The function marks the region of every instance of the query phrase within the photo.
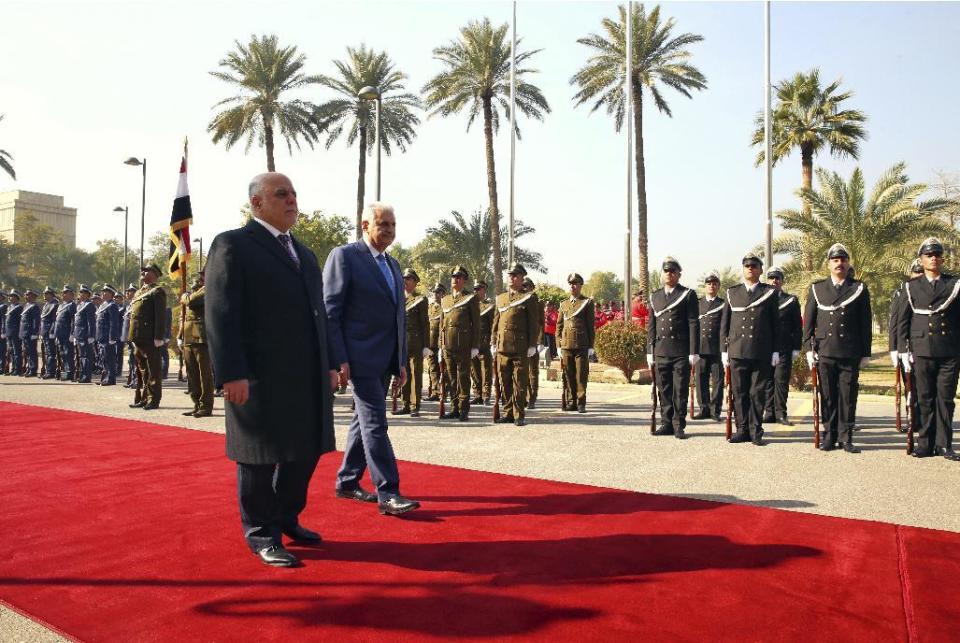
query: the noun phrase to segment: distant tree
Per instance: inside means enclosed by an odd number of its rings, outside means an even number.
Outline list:
[[[301,213],[291,231],[294,237],[313,251],[316,255],[322,268],[329,253],[336,247],[348,243],[352,227],[351,223],[347,217],[336,215],[325,215],[320,209],[308,214]]]
[[[12,155],[8,152],[6,150],[0,149],[0,168],[7,173],[10,177],[15,179],[16,177],[15,171],[12,163],[13,159]],[[0,121],[2,121],[5,115],[0,115]]]
[[[433,50],[433,56],[445,69],[425,84],[422,90],[431,116],[440,115],[444,117],[467,110],[467,130],[478,117],[482,116],[484,129],[490,232],[492,243],[493,294],[503,292],[503,245],[500,240],[501,230],[493,146],[493,134],[499,130],[500,110],[509,118],[510,102],[510,45],[507,41],[508,25],[493,26],[488,18],[478,21],[471,21],[461,29],[459,38]],[[522,66],[541,50],[518,51],[516,52],[515,97],[517,109],[526,116],[541,120],[551,109],[539,88],[527,81],[526,77],[538,70]],[[519,126],[515,129],[519,139]],[[517,47],[523,40],[518,38]]]
[[[347,130],[346,141],[348,146],[358,143],[359,158],[355,236],[358,240],[361,235],[361,217],[365,202],[365,181],[366,157],[373,150],[375,143],[375,101],[359,99],[358,94],[362,88],[369,86],[377,88],[381,94],[380,131],[381,135],[380,146],[385,154],[389,155],[394,144],[404,153],[416,135],[415,127],[421,122],[413,111],[421,107],[419,98],[414,94],[404,92],[407,75],[396,69],[386,52],[377,52],[362,45],[357,50],[348,46],[346,61],[332,61],[338,72],[337,76],[317,76],[320,84],[337,92],[341,96],[316,106],[314,114],[319,132],[325,133],[327,150]]]
[[[552,302],[558,305],[564,300],[570,297],[569,290],[547,282],[537,282],[535,292],[540,300],[544,302]]]
[[[605,303],[611,301],[622,301],[624,284],[622,280],[618,278],[614,272],[595,271],[586,280],[583,287],[583,293],[601,303]]]
[[[108,283],[121,290],[126,286],[123,279],[124,257],[124,245],[115,239],[97,240],[97,248],[92,254],[94,262],[95,280],[98,284]],[[138,276],[138,256],[135,251],[128,251],[127,260],[127,280],[135,280]]]
[[[742,281],[742,272],[729,265],[724,267],[715,269],[720,278],[720,285],[719,296],[725,297],[726,290]],[[688,287],[692,287],[696,289],[701,296],[704,292],[703,282],[708,273],[705,273],[699,276],[695,285],[688,285]]]
[[[266,147],[267,171],[275,171],[274,153],[276,129],[285,141],[291,155],[293,144],[300,148],[301,137],[311,148],[318,137],[312,119],[314,105],[304,100],[281,100],[282,95],[319,81],[317,76],[306,75],[302,72],[307,56],[297,53],[297,46],[281,47],[276,35],[252,36],[246,45],[235,40],[235,51],[228,52],[218,65],[226,71],[210,71],[211,75],[238,88],[241,93],[218,102],[213,107],[230,106],[214,116],[207,129],[215,144],[224,139],[227,150],[245,137],[247,153],[254,143]]]

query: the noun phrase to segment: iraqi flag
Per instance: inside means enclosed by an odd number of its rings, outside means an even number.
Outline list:
[[[189,227],[192,222],[192,212],[187,179],[187,151],[185,142],[184,153],[182,158],[176,195],[173,204],[169,233],[170,240],[168,269],[172,276],[179,276],[181,269],[187,267],[191,251],[190,246],[190,231]]]

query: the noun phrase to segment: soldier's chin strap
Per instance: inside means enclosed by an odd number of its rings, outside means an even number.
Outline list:
[[[815,286],[811,288],[812,293],[817,305],[818,309],[830,312],[844,308],[858,298],[863,291],[864,287],[864,283],[862,281],[855,292],[848,298],[839,304],[829,306],[821,304],[818,297]]]
[[[681,303],[685,298],[689,296],[689,292],[690,293],[694,291],[678,285],[677,288],[682,288],[687,291],[671,304],[667,306],[660,311],[656,311],[656,310],[653,306],[653,302],[651,297],[650,305],[651,309],[656,317],[658,318]]]
[[[762,303],[771,297],[777,291],[773,288],[768,288],[765,294],[758,299],[743,307],[737,307],[730,305],[731,312],[742,312],[760,305]],[[727,302],[730,303],[730,292],[728,288],[727,295]]]
[[[945,311],[958,295],[960,292],[960,279],[958,279],[950,295],[944,303],[934,309],[919,309],[915,308],[910,290],[910,282],[905,283],[905,288],[909,304],[913,312],[920,315],[930,315],[939,314]]]

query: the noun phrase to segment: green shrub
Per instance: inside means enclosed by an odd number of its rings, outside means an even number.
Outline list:
[[[646,329],[630,322],[620,321],[613,321],[602,327],[597,333],[595,339],[595,349],[599,360],[603,363],[620,369],[623,374],[628,381],[632,378],[634,372],[645,365],[646,341]]]
[[[807,362],[805,353],[801,351],[797,358],[793,360],[791,371],[790,384],[794,390],[804,391],[808,389],[810,377],[810,370]]]

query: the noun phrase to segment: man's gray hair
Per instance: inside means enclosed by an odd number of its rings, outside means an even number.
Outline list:
[[[367,221],[374,224],[377,212],[394,214],[394,209],[392,205],[384,202],[372,202],[364,208],[362,216],[362,221]]]
[[[262,188],[262,181],[266,174],[258,174],[252,178],[248,186],[248,198],[251,199],[255,195],[259,194]]]

